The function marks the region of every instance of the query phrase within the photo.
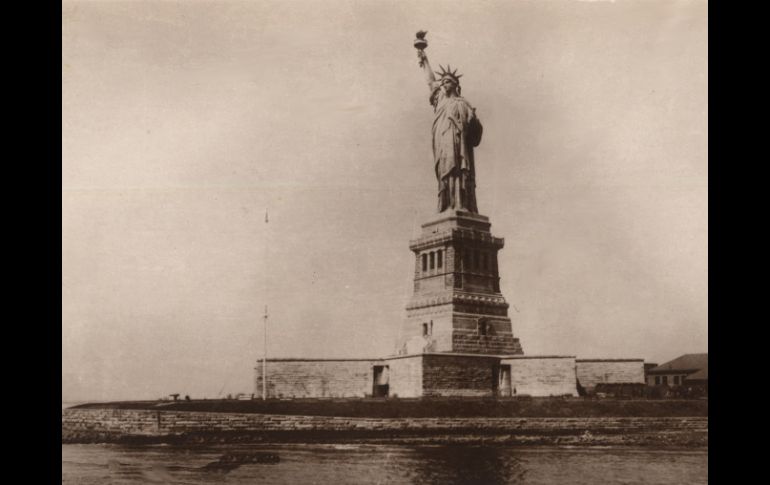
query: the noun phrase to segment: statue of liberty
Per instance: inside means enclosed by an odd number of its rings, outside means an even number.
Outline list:
[[[439,76],[437,80],[424,52],[427,42],[424,38],[426,32],[420,30],[414,43],[418,51],[419,66],[424,70],[430,91],[430,103],[434,108],[434,119],[432,128],[434,163],[438,186],[438,213],[449,209],[466,210],[472,213],[478,213],[475,192],[475,170],[473,149],[481,143],[482,127],[475,113],[475,109],[462,96],[459,81],[461,76],[448,65],[435,73]]]

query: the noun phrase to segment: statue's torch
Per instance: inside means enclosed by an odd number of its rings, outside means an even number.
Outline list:
[[[431,90],[434,90],[435,77],[428,60],[427,56],[424,51],[428,44],[425,38],[427,31],[417,31],[414,46],[417,50],[419,67],[423,69],[426,80]]]
[[[416,37],[414,41],[414,46],[418,51],[418,55],[419,63],[420,67],[424,67],[424,64],[426,60],[426,56],[424,50],[428,44],[425,38],[427,31],[419,31],[416,33]]]

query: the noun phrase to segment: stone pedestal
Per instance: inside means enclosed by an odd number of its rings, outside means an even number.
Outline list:
[[[415,254],[415,270],[413,295],[407,306],[407,317],[402,330],[402,337],[397,350],[400,354],[424,352],[455,352],[498,355],[514,355],[523,353],[520,343],[512,334],[511,321],[507,313],[508,305],[500,292],[497,253],[504,246],[504,240],[491,235],[489,219],[485,216],[460,210],[448,210],[436,215],[433,219],[422,225],[422,236],[410,242],[410,248]]]

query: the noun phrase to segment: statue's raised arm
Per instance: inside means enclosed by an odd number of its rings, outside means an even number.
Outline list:
[[[482,128],[473,108],[460,94],[459,74],[448,65],[445,70],[441,65],[438,81],[431,68],[424,50],[427,46],[426,31],[418,31],[413,45],[418,51],[419,66],[424,70],[431,94],[429,99],[435,113],[432,130],[435,173],[438,181],[438,211],[442,212],[449,209],[464,210],[478,214],[475,192],[475,168],[473,148],[479,145],[481,140]]]
[[[425,54],[424,50],[427,46],[427,40],[424,38],[428,31],[418,31],[414,43],[418,56],[418,64],[424,71],[429,88],[432,90],[436,80],[426,54]]]

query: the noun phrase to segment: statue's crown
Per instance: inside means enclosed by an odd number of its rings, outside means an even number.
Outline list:
[[[437,73],[441,79],[447,78],[452,80],[456,85],[459,85],[459,78],[462,77],[462,74],[457,74],[457,70],[452,71],[449,64],[445,70],[443,66],[439,65],[441,71],[436,71],[436,75]]]

